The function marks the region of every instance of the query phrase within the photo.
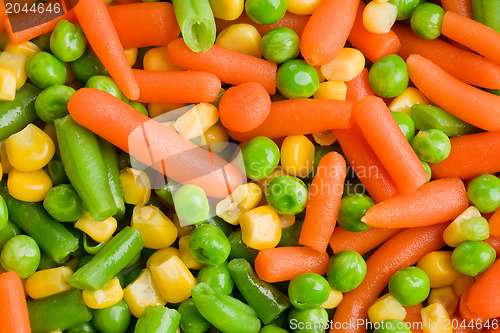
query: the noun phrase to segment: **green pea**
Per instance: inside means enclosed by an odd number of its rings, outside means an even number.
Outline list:
[[[189,246],[191,253],[196,260],[205,265],[217,266],[222,264],[228,257],[231,250],[231,245],[228,239],[221,229],[215,226],[208,224],[203,224],[195,228],[190,235],[189,242]]]
[[[416,135],[411,142],[411,145],[419,159],[431,163],[438,163],[446,159],[449,155],[451,151],[451,143],[448,137],[445,133],[440,130],[436,129],[432,129],[425,131],[419,131]]]
[[[390,294],[400,303],[404,306],[413,306],[425,300],[428,296],[430,292],[430,281],[428,276],[422,269],[415,267],[409,267],[398,270],[391,278],[388,285]]]
[[[50,48],[52,53],[62,61],[67,62],[71,62],[76,60],[82,56],[85,51],[87,43],[87,40],[80,26],[76,24],[71,23],[66,20],[60,20],[57,24],[52,33],[50,39]]]
[[[328,314],[326,310],[317,306],[316,308],[304,310],[293,308],[290,310],[288,318],[289,320],[289,325],[293,332],[310,333],[324,333],[326,326],[328,323]]]
[[[250,19],[255,22],[259,24],[269,25],[277,22],[282,19],[286,11],[287,7],[286,0],[245,0],[245,10]]]
[[[270,31],[264,35],[261,41],[261,51],[263,56],[268,60],[277,63],[283,63],[289,60],[296,58],[300,51],[300,39],[295,31],[287,27],[280,27]]]
[[[373,64],[369,71],[369,82],[370,86],[376,94],[382,97],[390,98],[398,96],[407,88],[409,81],[409,76],[405,61],[400,56],[393,54],[382,57]]]
[[[393,116],[398,124],[405,137],[409,142],[414,138],[415,134],[415,125],[411,117],[407,114],[403,112],[391,112]]]
[[[420,160],[420,161],[422,164],[424,168],[424,169],[428,175],[427,183],[428,182],[431,180],[432,174],[432,170],[430,166],[426,161]]]
[[[43,51],[41,51],[32,55],[28,60],[25,67],[26,73],[32,83],[40,88],[44,89],[57,84],[64,84],[67,77],[67,72],[65,64],[60,60],[51,54]]]
[[[497,177],[490,174],[483,174],[474,178],[469,184],[467,188],[467,194],[468,198],[475,207],[482,213],[491,213],[500,208],[500,179]]]
[[[57,84],[49,87],[42,91],[37,97],[35,101],[35,109],[37,114],[44,122],[49,123],[53,123],[54,120],[65,116],[68,114],[67,105],[71,96],[75,93],[75,89],[64,85]]]
[[[73,327],[64,332],[69,333],[98,333],[98,332],[92,324],[91,322],[86,322]]]
[[[90,77],[98,75],[110,75],[102,63],[92,49],[88,47],[82,56],[76,60],[71,63],[71,65],[73,72],[79,81],[85,83]]]
[[[208,218],[202,223],[206,224],[210,224],[215,226],[219,228],[223,231],[225,235],[229,235],[232,231],[232,229],[231,225],[218,216],[212,216]]]
[[[175,192],[173,199],[176,212],[180,220],[188,224],[200,224],[209,217],[209,205],[207,197],[203,189],[195,185],[189,184],[184,185]]]
[[[483,217],[474,217],[462,223],[461,226],[462,231],[465,238],[470,241],[481,241],[489,238],[489,225],[487,220]]]
[[[354,251],[341,251],[331,257],[327,270],[327,277],[330,284],[334,289],[343,292],[347,292],[357,288],[365,278],[367,269],[366,262],[360,254]]]
[[[82,200],[72,185],[68,184],[62,184],[56,186],[49,190],[43,202],[43,206],[52,217],[61,222],[74,222],[80,218],[85,213],[86,209]]]
[[[266,177],[275,169],[279,162],[280,158],[280,151],[275,142],[268,138],[263,136],[259,136],[252,139],[242,147],[241,151],[245,167],[245,170],[247,177],[253,180],[260,180]]]
[[[21,229],[15,224],[11,221],[7,219],[7,223],[0,230],[0,249],[2,249],[5,243],[10,239],[15,236],[23,233]]]
[[[289,60],[280,66],[277,72],[277,88],[286,98],[307,98],[312,96],[316,92],[319,87],[319,75],[315,68],[303,60]]]
[[[96,329],[102,333],[124,333],[126,332],[131,320],[131,314],[127,305],[122,299],[119,302],[109,307],[103,309],[99,309],[93,310],[93,315],[92,322]]]
[[[96,75],[98,76],[93,76],[88,79],[86,83],[86,87],[98,89],[107,92],[117,98],[122,99],[123,95],[117,84],[114,81],[114,80],[107,76],[101,75]]]
[[[233,291],[234,286],[234,282],[228,269],[228,263],[224,261],[221,265],[215,266],[204,266],[199,272],[196,278],[197,283],[205,282],[214,290],[222,293],[228,295]]]
[[[316,308],[322,304],[328,299],[330,291],[330,286],[327,280],[321,275],[314,273],[303,273],[293,278],[290,283],[288,289],[288,295],[292,304],[295,308],[304,310]]]
[[[496,258],[496,252],[494,248],[486,242],[478,241],[466,241],[457,246],[453,251],[452,256],[452,264],[456,271],[463,274],[473,277],[483,272],[492,265]]]
[[[50,51],[50,40],[51,32],[44,34],[37,37],[32,40],[32,42],[38,46],[42,51]]]
[[[263,326],[259,332],[260,333],[289,333],[286,330],[273,324],[271,324],[269,325]]]
[[[410,23],[412,31],[420,37],[428,40],[432,40],[438,38],[441,34],[441,29],[444,16],[445,12],[442,7],[432,3],[424,3],[417,6],[414,10],[412,14]]]
[[[125,277],[124,280],[124,285],[127,286],[137,279],[136,278],[142,273],[143,268],[141,267],[137,267],[129,272]]]
[[[305,209],[308,193],[307,188],[303,181],[296,177],[284,175],[274,178],[268,185],[265,192],[265,195],[267,202],[272,209],[278,213],[284,215],[296,215]]]
[[[8,213],[8,209],[4,199],[0,194],[0,230],[1,230],[7,225],[9,216]]]
[[[0,255],[0,263],[3,268],[8,271],[15,271],[22,280],[32,275],[36,270],[40,263],[41,255],[39,247],[34,239],[25,235],[17,235],[8,240],[5,244]]]
[[[394,4],[397,8],[397,20],[405,20],[410,18],[415,8],[420,4],[420,0],[389,0],[390,3]]]
[[[364,194],[354,194],[343,197],[340,204],[337,222],[344,229],[348,231],[355,232],[359,232],[364,231],[370,228],[370,226],[366,225],[361,219],[369,208],[376,203],[368,196]]]
[[[70,183],[70,182],[66,174],[62,161],[59,159],[54,158],[46,165],[45,169],[49,176],[54,186],[61,184],[66,184]]]
[[[188,298],[179,305],[178,311],[181,315],[180,326],[183,332],[188,333],[202,333],[207,331],[211,326],[211,325],[199,312],[192,298]]]
[[[379,323],[375,324],[377,325],[373,333],[412,333],[412,330],[410,328],[410,324],[405,322],[401,320],[391,319],[387,319],[389,320],[384,320]]]
[[[147,108],[142,103],[134,101],[130,101],[129,104],[131,106],[137,110],[138,111],[147,116],[149,116]]]

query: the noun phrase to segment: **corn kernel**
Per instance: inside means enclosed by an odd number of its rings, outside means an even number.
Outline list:
[[[189,270],[190,269],[200,270],[204,265],[197,261],[192,255],[191,251],[189,247],[189,235],[188,235],[181,237],[179,240],[179,257]]]
[[[110,239],[117,228],[117,222],[114,217],[110,217],[103,221],[95,221],[88,212],[85,212],[83,216],[74,224],[74,227],[84,232],[94,240],[99,243],[105,242]]]
[[[12,135],[5,140],[7,156],[12,167],[22,172],[32,172],[41,169],[50,162],[55,152],[55,146],[53,141],[46,133],[36,126],[32,124],[28,124],[24,129]]]
[[[7,68],[11,70],[15,73],[16,79],[16,89],[21,88],[27,80],[27,76],[25,70],[25,66],[28,59],[26,55],[7,52],[0,52],[0,67]]]
[[[126,56],[128,63],[131,67],[135,64],[137,60],[138,50],[137,48],[124,48],[124,52]]]
[[[193,275],[179,257],[175,255],[163,262],[151,265],[151,270],[153,278],[157,286],[161,296],[169,303],[178,303],[183,301],[191,296],[191,291],[197,283]]]
[[[335,308],[339,305],[343,298],[343,296],[342,292],[335,290],[332,288],[330,288],[330,291],[328,299],[319,307],[326,309],[331,309]]]
[[[237,19],[242,13],[244,9],[244,0],[210,0],[210,5],[213,12],[214,17],[225,20],[230,21]]]
[[[334,80],[332,81],[328,81],[320,83],[319,87],[313,96],[316,99],[323,99],[342,100],[346,100],[347,87],[344,81]]]
[[[321,0],[287,0],[287,10],[292,13],[294,14],[301,15],[310,15],[314,12],[321,2]]]
[[[204,132],[204,137],[210,151],[217,153],[221,152],[223,150],[227,147],[229,138],[228,133],[225,127],[221,123],[217,123],[212,126]]]
[[[163,114],[167,112],[181,108],[187,106],[187,104],[181,103],[149,103],[147,106],[148,113],[150,118],[154,118]]]
[[[65,266],[48,269],[38,271],[26,279],[26,283],[25,290],[30,297],[34,299],[38,299],[58,294],[70,290],[72,287],[68,281],[74,272],[69,267]]]
[[[243,23],[234,24],[221,31],[217,37],[216,44],[222,47],[233,51],[242,53],[260,58],[261,56],[261,49],[260,45],[261,41],[261,36],[255,27],[249,24]]]
[[[1,140],[3,141],[0,141],[0,162],[2,165],[3,173],[9,173],[12,169],[12,167],[8,159],[7,153],[6,150],[5,140]]]
[[[174,224],[158,207],[138,205],[134,207],[131,223],[131,225],[134,229],[138,230],[141,235],[146,248],[155,249],[159,249],[169,247],[176,240],[178,233],[177,229]]]
[[[335,136],[331,130],[327,130],[322,132],[314,133],[312,135],[314,139],[319,145],[324,146],[329,146],[333,144],[337,140]]]
[[[227,222],[234,225],[238,225],[241,214],[257,206],[262,196],[262,192],[259,186],[254,183],[248,183],[239,186],[227,197],[216,204],[216,214]]]
[[[154,71],[182,71],[183,69],[172,62],[168,56],[167,50],[167,46],[160,47],[156,47],[152,48],[145,53],[143,60],[143,66],[145,70]]]
[[[321,66],[321,71],[323,75],[327,80],[332,81],[349,81],[356,77],[356,76],[360,74],[365,66],[365,58],[363,54],[358,50],[353,48],[349,48],[345,47],[340,52],[334,59],[327,64]]]
[[[429,100],[417,89],[413,87],[408,87],[398,96],[393,99],[389,105],[390,111],[395,112],[404,112],[409,115],[412,106],[416,104],[429,104]]]
[[[146,266],[149,270],[152,265],[153,265],[161,263],[167,260],[173,256],[178,256],[179,258],[180,251],[176,248],[172,247],[168,247],[168,248],[161,249],[156,251],[149,257],[147,261]]]
[[[441,303],[436,302],[426,307],[421,310],[421,314],[423,326],[423,333],[453,333],[452,325],[450,325],[450,319],[449,315],[446,310]]]
[[[288,175],[288,173],[284,170],[282,166],[277,166],[267,177],[261,180],[256,182],[256,183],[261,189],[262,193],[265,193],[267,187],[270,182],[274,179],[280,176],[284,175]]]
[[[452,286],[445,286],[447,287],[436,288],[432,288],[429,295],[428,302],[429,305],[435,303],[441,303],[446,310],[448,314],[454,314],[458,306],[459,301],[459,297],[455,292]]]
[[[0,163],[0,182],[2,180],[3,176],[3,168],[1,162]]]
[[[278,214],[280,219],[280,223],[282,228],[285,228],[293,226],[295,223],[295,215],[282,215]]]
[[[302,178],[307,176],[313,169],[313,165],[315,150],[315,148],[311,141],[304,135],[294,135],[292,136],[287,136],[284,140],[281,147],[281,164],[284,170],[290,175]]]
[[[196,226],[194,225],[189,225],[185,223],[182,223],[182,226],[177,214],[174,214],[172,220],[178,231],[178,237],[182,237],[188,235],[194,230]]]
[[[21,201],[30,202],[38,202],[43,200],[48,192],[52,187],[52,183],[50,178],[43,168],[33,172],[24,173],[12,168],[8,175],[7,183],[9,194],[13,197]]]
[[[381,321],[391,319],[404,320],[406,316],[406,311],[404,307],[390,294],[386,294],[375,301],[375,302],[368,310],[368,317],[372,323],[381,322]]]
[[[447,227],[443,233],[443,238],[446,244],[452,247],[456,247],[461,243],[467,240],[464,235],[461,227],[464,222],[473,218],[482,216],[480,212],[473,205],[463,212]]]
[[[468,276],[464,274],[460,274],[460,276],[455,279],[453,283],[453,288],[455,292],[458,296],[461,296],[465,291],[466,290],[474,284],[475,280],[473,277]]]
[[[0,67],[0,100],[10,100],[10,101],[14,100],[16,91],[16,74],[12,70],[8,68]]]
[[[375,1],[371,1],[371,2],[367,4],[363,13],[363,23],[366,29],[371,32],[376,34],[383,33],[388,33],[394,24],[396,20],[397,16],[397,7],[390,2],[380,3]]]
[[[242,232],[242,240],[248,247],[259,250],[263,249],[276,247],[281,239],[282,232],[280,219],[277,213],[267,206],[261,206],[250,210],[242,214],[239,219]]]
[[[119,176],[121,184],[125,202],[128,204],[136,205],[145,204],[148,202],[151,196],[151,184],[149,179],[146,173],[141,171],[130,168],[126,168],[121,170]]]
[[[123,297],[123,291],[120,284],[119,279],[115,278],[110,281],[101,289],[93,291],[87,290],[82,290],[82,296],[85,303],[89,308],[96,309],[102,309],[113,305],[119,302]]]
[[[165,306],[167,302],[162,298],[153,280],[152,275],[149,269],[144,269],[138,277],[123,290],[123,299],[127,304],[132,314],[137,318],[141,316],[146,307],[158,305]]]
[[[217,122],[219,118],[218,110],[214,105],[207,103],[201,103],[196,105],[176,120],[174,126],[177,131],[185,138],[189,140],[197,137],[203,135],[203,133]]]
[[[450,251],[433,251],[423,256],[417,263],[417,267],[425,271],[428,276],[430,280],[430,288],[438,288],[447,286],[452,285],[455,279],[460,275],[454,268],[452,264],[452,258],[451,260],[452,252]]]
[[[43,128],[43,132],[45,132],[50,138],[56,147],[58,146],[57,137],[55,127],[56,126],[52,123],[47,123]]]

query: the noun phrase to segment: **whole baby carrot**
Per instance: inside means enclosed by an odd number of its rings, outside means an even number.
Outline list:
[[[477,313],[471,310],[469,306],[469,302],[472,288],[471,286],[464,291],[460,297],[459,306],[459,313],[462,318],[468,323],[470,323],[475,326],[479,324],[478,326],[481,326],[479,322],[485,323],[488,318]],[[472,297],[473,298],[476,296]]]
[[[490,235],[490,237],[484,241],[490,245],[494,248],[496,252],[497,258],[500,258],[500,237],[498,237]]]
[[[416,304],[416,305],[408,307],[404,307],[406,311],[406,316],[404,320],[404,321],[408,323],[412,333],[423,333],[423,328],[418,324],[422,322],[421,312],[420,312],[422,308],[422,303],[421,303]]]
[[[495,237],[500,237],[500,209],[496,209],[498,210],[490,217],[488,222],[489,224],[489,229],[490,235],[494,236]]]
[[[20,277],[14,272],[13,271],[0,274],[0,332],[30,333],[31,331],[26,299],[23,286]]]
[[[500,262],[498,259],[494,264],[483,273],[470,289],[470,294],[467,300],[467,306],[472,312],[485,317],[488,319],[495,318],[500,316],[500,284],[497,282],[500,275]]]
[[[391,237],[400,232],[400,229],[394,228],[373,228],[360,232],[350,232],[342,228],[335,228],[335,229],[330,239],[329,243],[334,253],[350,250],[358,252],[360,254],[364,254],[381,245]]]
[[[444,10],[447,11],[451,11],[461,15],[465,17],[471,18],[472,16],[472,7],[471,0],[441,0],[441,4]]]

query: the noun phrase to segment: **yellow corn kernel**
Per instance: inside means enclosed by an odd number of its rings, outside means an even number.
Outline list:
[[[285,228],[293,226],[295,223],[295,215],[282,215],[278,214],[280,219],[280,223],[282,228]]]
[[[7,156],[12,167],[22,172],[30,172],[38,170],[48,164],[54,155],[55,151],[55,146],[53,141],[46,133],[36,126],[32,124],[28,124],[24,129],[12,135],[5,140]]]
[[[3,176],[3,169],[1,161],[0,163],[0,182],[2,180]]]
[[[332,288],[330,288],[330,291],[328,299],[321,305],[320,306],[321,308],[330,309],[336,308],[339,305],[343,298],[343,296],[342,292],[335,290]]]
[[[282,232],[280,219],[277,213],[267,206],[261,206],[250,210],[242,214],[239,219],[242,233],[242,240],[248,247],[259,250],[276,247],[281,239]]]
[[[27,80],[27,76],[25,70],[25,66],[28,59],[26,55],[7,52],[0,52],[0,67],[11,69],[15,73],[16,77],[16,89],[21,88]]]
[[[154,118],[163,114],[167,112],[181,108],[187,106],[187,104],[181,103],[149,103],[147,106],[148,113],[150,118]]]
[[[340,52],[334,59],[327,64],[321,66],[321,71],[323,75],[327,80],[332,81],[349,81],[359,75],[365,66],[365,58],[363,54],[358,50],[353,48],[349,48],[345,47]]]
[[[148,259],[146,265],[146,266],[149,270],[152,265],[153,265],[161,263],[167,260],[173,256],[177,256],[179,257],[180,252],[177,248],[171,247],[170,247],[162,249],[158,250],[151,255]]]
[[[189,140],[197,137],[203,135],[203,133],[217,122],[219,118],[218,110],[214,105],[207,103],[201,103],[196,105],[184,114],[177,119],[174,124],[175,129],[185,138]]]
[[[152,48],[145,53],[143,60],[143,66],[145,70],[154,71],[179,71],[184,70],[172,62],[168,56],[167,50],[167,46],[163,46],[161,47],[156,47]]]
[[[331,145],[337,140],[335,136],[331,130],[327,130],[322,132],[314,133],[312,135],[314,139],[319,145],[324,146],[329,146]]]
[[[294,14],[301,15],[310,15],[314,12],[321,2],[321,0],[287,0],[287,10],[292,13]]]
[[[3,141],[0,141],[0,162],[2,165],[3,173],[7,174],[13,169],[8,159],[8,157],[6,151],[5,140],[1,140]]]
[[[317,91],[313,96],[316,99],[323,99],[342,100],[346,100],[347,87],[344,81],[335,80],[331,81],[321,82]]]
[[[93,291],[89,290],[82,290],[82,296],[85,303],[89,308],[96,309],[102,309],[113,305],[119,302],[123,297],[123,291],[120,284],[119,279],[115,278],[111,280],[101,289]]]
[[[137,48],[124,48],[124,50],[128,63],[131,67],[135,64],[137,60],[138,50]]]
[[[237,19],[242,13],[244,9],[244,0],[209,0],[210,4],[214,17],[217,18],[230,21]]]
[[[221,152],[221,151],[227,147],[228,143],[228,133],[225,127],[221,123],[217,123],[212,126],[204,132],[204,137],[210,151],[217,153]]]
[[[238,225],[241,214],[257,206],[262,196],[262,192],[259,186],[254,183],[248,183],[239,186],[227,197],[216,204],[216,214],[227,222],[234,225]]]
[[[260,58],[261,56],[261,49],[260,45],[261,41],[261,36],[255,27],[249,24],[243,23],[234,24],[221,31],[217,37],[216,44],[227,49],[238,52],[254,56]]]
[[[456,247],[461,243],[467,240],[463,234],[462,229],[462,224],[466,221],[475,217],[482,217],[481,213],[473,206],[471,206],[462,213],[447,227],[443,233],[443,238],[446,244],[452,247]]]
[[[422,327],[424,333],[453,333],[452,325],[450,325],[450,319],[449,315],[446,310],[441,303],[437,302],[426,307],[421,310],[421,314],[423,326]]]
[[[110,217],[103,221],[95,221],[88,212],[85,212],[83,216],[74,224],[74,227],[84,232],[94,240],[99,243],[105,242],[110,239],[117,228],[117,222],[114,217]]]
[[[399,96],[395,97],[389,105],[390,111],[395,112],[404,112],[410,114],[411,107],[416,104],[429,104],[429,100],[417,89],[413,87],[407,87]]]
[[[45,132],[50,138],[56,147],[58,146],[57,139],[57,137],[55,127],[53,123],[47,123],[43,128],[43,132]]]
[[[307,176],[312,171],[315,149],[313,144],[305,135],[294,135],[292,136],[287,136],[284,140],[281,147],[281,164],[284,170],[290,175],[303,178]]]
[[[173,222],[156,206],[150,206],[138,205],[134,207],[131,223],[131,225],[134,229],[138,230],[142,237],[142,239],[146,248],[155,249],[159,249],[169,247],[177,238],[178,232]]]
[[[367,30],[373,33],[386,33],[390,31],[396,20],[397,16],[397,7],[389,2],[381,3],[376,1],[372,1],[367,4],[363,13],[363,24]]]
[[[262,193],[265,193],[267,187],[270,182],[274,179],[280,176],[284,175],[288,175],[288,173],[284,170],[282,166],[277,166],[267,177],[261,180],[256,182],[256,183],[261,189]]]
[[[10,100],[10,101],[14,100],[16,91],[16,74],[12,70],[8,68],[0,67],[0,100]]]
[[[454,268],[452,264],[452,251],[433,251],[423,256],[417,263],[417,267],[425,271],[428,276],[430,280],[430,288],[438,288],[447,286],[452,285],[455,279],[460,275]]]
[[[168,303],[178,303],[183,301],[191,296],[191,291],[197,283],[193,275],[179,257],[174,255],[170,258],[162,262],[151,265],[151,273],[161,295]]]
[[[432,288],[429,295],[428,302],[429,305],[435,303],[441,303],[448,313],[454,314],[458,306],[459,300],[459,296],[455,292],[452,286],[445,286],[447,287],[436,288]]]
[[[182,237],[188,235],[194,230],[196,226],[194,225],[188,225],[184,223],[181,225],[179,218],[177,214],[174,214],[172,220],[177,229],[178,233],[178,237]]]
[[[123,290],[123,299],[127,304],[131,312],[135,317],[139,318],[142,314],[146,307],[157,305],[165,306],[167,302],[162,298],[152,277],[152,275],[149,269],[144,269],[138,277]]]
[[[381,322],[381,321],[391,319],[404,320],[406,316],[406,311],[404,307],[390,294],[386,294],[376,300],[374,304],[368,309],[368,317],[372,323]]]
[[[321,66],[314,66],[315,69],[318,74],[319,80],[320,83],[325,81],[326,79],[321,72]]]
[[[42,169],[32,172],[24,173],[12,168],[8,175],[7,183],[9,194],[20,201],[31,202],[36,202],[43,201],[47,193],[52,187],[52,183],[50,178],[44,169]]]
[[[25,290],[30,297],[34,299],[38,299],[58,294],[70,290],[72,287],[67,280],[73,275],[73,270],[66,266],[60,266],[60,267],[42,270],[36,272],[26,279]]]
[[[119,176],[125,202],[128,204],[136,205],[145,204],[148,202],[151,196],[151,186],[149,178],[145,172],[130,168],[126,168],[121,170]]]
[[[452,286],[455,292],[458,296],[461,296],[465,291],[467,289],[473,285],[475,281],[476,280],[472,277],[468,276],[464,274],[460,274],[460,276],[455,279]]]
[[[189,270],[190,269],[200,270],[204,265],[195,259],[192,255],[191,251],[189,247],[189,235],[188,235],[181,237],[179,240],[179,257]]]

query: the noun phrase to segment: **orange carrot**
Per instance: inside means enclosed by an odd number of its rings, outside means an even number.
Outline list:
[[[259,277],[263,280],[271,283],[291,280],[297,275],[308,272],[316,273],[322,275],[326,274],[329,258],[327,253],[321,253],[307,247],[279,247],[261,250],[255,260],[255,270]]]
[[[495,237],[500,237],[500,209],[497,209],[495,213],[490,217],[489,222],[489,234]]]
[[[394,181],[401,193],[408,193],[412,192],[425,183],[428,179],[428,175],[419,159],[405,137],[391,113],[382,99],[374,96],[368,96],[355,105],[354,110],[356,120],[364,136],[384,167]]]
[[[500,237],[497,237],[490,235],[490,237],[484,241],[490,245],[494,248],[496,252],[497,258],[500,258]]]
[[[239,141],[247,141],[256,136],[265,136],[272,139],[290,135],[309,134],[329,130],[333,128],[338,128],[345,129],[352,126],[353,117],[351,117],[353,102],[324,99],[293,99],[274,102],[271,103],[271,110],[268,116],[264,122],[252,131],[242,133],[240,132],[229,131],[230,136]]]
[[[422,322],[421,312],[420,312],[422,308],[422,303],[421,303],[416,304],[416,305],[408,307],[404,307],[406,311],[406,316],[404,320],[404,321],[408,323],[412,333],[423,333],[423,330],[419,324],[420,323]]]
[[[500,274],[500,260],[498,260],[489,268],[488,268],[470,288],[470,297],[467,297],[467,305],[472,312],[490,319],[500,317],[500,285],[498,281]]]
[[[463,318],[456,316],[452,316],[450,317],[452,328],[453,326],[453,333],[472,333],[474,332],[472,328],[467,326],[468,323]]]
[[[5,30],[5,19],[8,19],[8,15],[6,12],[5,4],[4,1],[0,1],[0,32]]]
[[[382,228],[409,228],[436,224],[452,220],[465,210],[469,205],[465,187],[462,181],[457,178],[447,178],[433,181],[422,186],[414,192],[407,194],[400,194],[376,204],[369,209],[361,220],[370,226]]]
[[[109,14],[114,25],[123,47],[130,48],[134,48],[152,46],[163,46],[179,36],[180,30],[176,20],[172,4],[164,2],[142,2],[108,7]]]
[[[459,307],[459,313],[462,318],[468,323],[475,324],[479,322],[486,322],[487,318],[471,310],[470,305],[470,301],[476,297],[476,295],[473,297],[469,297],[471,294],[472,287],[466,289],[463,293],[460,298]],[[484,299],[480,301],[485,301]],[[476,284],[477,282],[473,283]],[[497,277],[498,280],[498,274]]]
[[[435,164],[430,164],[433,178],[442,178],[457,177],[463,179],[469,179],[484,173],[493,173],[500,172],[500,132],[486,132],[460,136],[450,139],[451,143],[451,151],[449,156],[442,162]],[[480,111],[477,108],[476,112]]]
[[[300,45],[301,53],[305,60],[310,64],[314,66],[323,65],[331,61],[340,51],[344,46],[355,20],[359,2],[359,0],[324,0],[314,12],[307,23],[302,36]]]
[[[319,252],[326,252],[330,237],[334,231],[340,204],[342,196],[344,183],[346,175],[346,164],[344,158],[339,154],[335,152],[330,152],[323,157],[318,165],[317,172],[310,187],[306,209],[306,213],[299,240],[299,244],[305,245]]]
[[[392,30],[387,33],[383,33],[377,34],[369,32],[365,27],[363,23],[363,13],[365,6],[364,2],[360,1],[357,11],[356,18],[348,37],[348,41],[352,44],[352,46],[358,49],[373,63],[382,57],[391,54],[396,54],[400,48],[401,44],[397,35]]]
[[[168,56],[175,64],[185,69],[193,70],[206,71],[215,75],[223,82],[235,85],[248,82],[255,82],[261,84],[269,94],[274,94],[276,90],[276,73],[277,65],[269,61],[245,54],[226,49],[217,45],[213,45],[208,51],[201,53],[197,53],[189,49],[181,37],[168,44]]]
[[[471,18],[472,16],[472,5],[471,0],[441,0],[441,4],[444,10],[447,11],[451,11],[459,14],[465,17]]]
[[[221,88],[221,81],[214,75],[206,72],[188,71],[149,71],[133,69],[133,73],[136,79],[140,89],[140,95],[137,101],[145,103],[192,103],[211,102],[216,99]]]
[[[233,165],[229,164],[217,155],[207,151],[186,140],[174,131],[142,114],[124,102],[105,92],[90,88],[81,88],[71,98],[68,104],[68,110],[75,121],[132,155],[140,161],[156,169],[179,183],[188,183],[197,185],[203,188],[208,196],[218,198],[227,197],[229,189],[233,189],[242,183],[242,175]]]
[[[7,272],[0,275],[0,332],[30,333],[31,331],[28,311],[23,287],[19,276],[14,272]]]
[[[139,96],[140,92],[137,82],[129,65],[122,46],[105,5],[102,0],[79,0],[78,4],[74,7],[75,13],[90,45],[96,54],[127,98],[135,101]]]
[[[397,24],[392,27],[402,43],[398,53],[405,60],[412,54],[418,54],[432,61],[442,69],[458,79],[466,83],[477,86],[494,89],[500,88],[500,66],[490,61],[475,53],[458,48],[440,39],[430,40],[426,40],[414,34],[410,28],[400,24]]]
[[[396,228],[371,228],[362,232],[349,232],[342,228],[335,228],[335,229],[330,240],[330,246],[334,253],[350,250],[358,252],[360,254],[364,254],[374,249],[382,244],[391,237],[398,233],[400,230]]]
[[[361,285],[352,291],[345,294],[343,300],[337,308],[333,318],[333,327],[329,333],[362,333],[366,332],[366,325],[356,325],[358,320],[367,321],[367,310],[377,298],[387,285],[391,276],[400,269],[412,265],[428,252],[437,250],[445,245],[442,234],[447,224],[433,225],[435,226],[407,229],[402,231],[391,238],[372,254],[367,261],[367,274]],[[353,323],[350,325],[345,325],[344,323]],[[339,328],[343,323],[345,327]],[[337,329],[334,327],[337,323]]]
[[[264,88],[260,84],[252,82],[248,82],[229,88],[224,94],[219,103],[219,114],[222,124],[228,129],[233,131],[246,132],[254,129],[258,126],[263,123],[268,116],[271,110],[271,100],[269,95]]]
[[[347,88],[346,95],[346,100],[354,102],[357,102],[368,96],[375,96],[375,94],[371,88],[369,82],[369,70],[365,67],[354,79],[345,82]]]
[[[138,0],[114,0],[115,3],[119,5],[126,4],[136,3],[140,3],[142,1]]]

